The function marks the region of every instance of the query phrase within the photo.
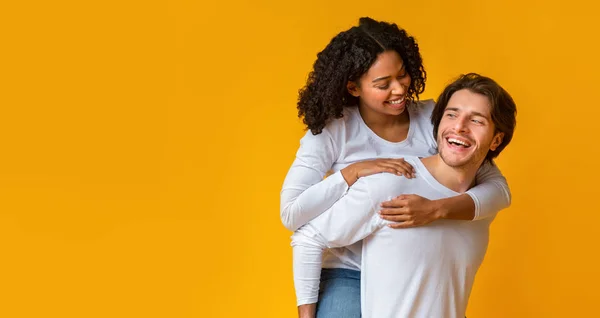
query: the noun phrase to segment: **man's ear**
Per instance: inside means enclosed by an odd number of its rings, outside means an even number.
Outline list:
[[[359,97],[360,93],[360,90],[356,82],[352,81],[348,81],[347,85],[347,89],[348,91],[352,96]]]
[[[504,135],[504,133],[500,132],[499,131],[493,138],[490,148],[491,151],[495,151],[502,143]]]

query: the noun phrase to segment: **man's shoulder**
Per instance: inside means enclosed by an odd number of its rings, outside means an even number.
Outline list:
[[[418,127],[419,132],[424,135],[423,138],[430,140],[431,143],[435,144],[435,139],[432,133],[433,129],[433,125],[431,121],[431,117],[436,103],[432,100],[426,100],[417,102],[411,105],[410,113],[412,117],[411,118],[411,122],[415,121],[414,122],[414,126]]]
[[[414,181],[414,179],[409,179],[403,176],[396,175],[391,173],[380,173],[360,178],[358,183],[361,183],[360,187],[369,194],[370,197],[373,202],[383,202],[401,194],[408,189]]]
[[[402,158],[408,163],[414,167],[417,165],[421,165],[421,158],[417,156],[407,156]]]
[[[423,181],[420,177],[409,179],[404,176],[402,176],[390,173],[379,173],[376,174],[360,178],[356,185],[360,183],[359,187],[368,192],[371,197],[374,201],[381,200],[385,201],[393,197],[406,193],[413,193],[415,189],[419,187]],[[413,156],[408,156],[403,159],[415,168],[422,165],[419,157]]]
[[[417,101],[412,104],[411,106],[413,113],[417,114],[418,116],[423,118],[430,119],[432,113],[434,108],[435,108],[435,102],[432,98],[427,100]]]

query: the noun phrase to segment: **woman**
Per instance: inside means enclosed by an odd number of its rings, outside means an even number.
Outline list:
[[[425,157],[437,152],[430,117],[434,101],[418,101],[418,95],[424,91],[426,76],[416,40],[394,24],[361,18],[358,25],[338,34],[318,56],[305,87],[301,90],[298,104],[299,114],[309,130],[303,138],[295,160],[285,180],[281,194],[281,218],[287,229],[296,230],[326,210],[346,192],[359,178],[376,173],[389,172],[412,177],[413,169],[401,159],[385,159],[410,155]],[[308,313],[316,309],[316,317],[360,317],[360,243],[346,248],[329,250],[323,258],[323,270],[320,276],[320,291],[318,274],[300,279],[296,273],[304,264],[294,263],[296,293],[300,312]],[[435,201],[413,196],[408,201],[404,198],[391,200],[383,218],[399,222],[397,228],[427,224],[427,215],[444,212],[464,215],[471,219],[493,217],[500,210],[510,205],[510,195],[507,184],[497,168],[488,165],[477,174],[478,184],[465,194],[452,198]],[[322,180],[329,170],[334,173]]]

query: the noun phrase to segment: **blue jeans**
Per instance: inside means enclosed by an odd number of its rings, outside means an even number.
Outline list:
[[[319,297],[317,307],[316,318],[361,318],[360,290],[360,272],[354,270],[334,268],[322,269]]]
[[[322,269],[319,297],[317,307],[316,318],[361,318],[360,287],[360,271],[338,268]]]

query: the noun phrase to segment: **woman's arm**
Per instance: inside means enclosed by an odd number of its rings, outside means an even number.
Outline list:
[[[477,176],[476,174],[477,185],[466,192],[470,196],[474,203],[475,207],[473,220],[478,220],[490,217],[495,217],[499,211],[510,206],[511,202],[511,194],[506,180],[496,165],[485,163],[478,171]]]
[[[349,187],[353,185],[359,178],[377,173],[386,172],[412,177],[414,172],[413,167],[402,159],[378,159],[354,163],[324,179],[323,178],[337,160],[340,154],[338,143],[344,142],[333,138],[326,129],[320,134],[315,136],[309,132],[302,138],[300,147],[297,153],[296,158],[286,177],[281,193],[280,214],[283,224],[292,231],[296,230],[317,216],[330,207],[345,194]]]
[[[511,194],[506,180],[496,166],[487,162],[478,169],[476,177],[477,184],[473,187],[463,194],[455,197],[437,200],[438,211],[440,218],[462,220],[478,220],[490,217],[495,217],[499,211],[510,206],[511,202]]]
[[[479,169],[476,177],[478,184],[463,194],[453,197],[436,200],[431,200],[415,195],[403,195],[383,203],[380,213],[384,219],[397,223],[390,226],[394,228],[405,228],[425,225],[438,219],[477,220],[495,216],[499,211],[511,205],[511,195],[506,180],[495,165],[486,163]]]
[[[286,228],[294,231],[327,209],[347,191],[348,185],[339,171],[323,180],[324,176],[331,168],[340,155],[335,142],[326,129],[320,135],[313,135],[309,130],[302,139],[294,161],[285,179],[280,195],[280,214],[282,222]]]

